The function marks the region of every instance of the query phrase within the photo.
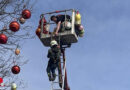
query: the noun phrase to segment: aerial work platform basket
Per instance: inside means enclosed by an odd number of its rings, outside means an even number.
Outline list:
[[[75,31],[75,17],[76,11],[72,9],[68,9],[70,10],[65,10],[52,12],[46,13],[41,15],[41,32],[40,39],[43,44],[43,45],[48,46],[50,46],[50,43],[52,39],[54,39],[59,42],[60,39],[60,43],[63,45],[68,45],[72,43],[76,43],[78,41],[78,37]],[[70,15],[71,17],[71,29],[69,30],[64,30],[63,32],[59,32],[57,36],[53,34],[48,33],[46,34],[42,33],[43,31],[44,26],[43,28],[43,26],[45,23],[44,24],[43,20],[46,15],[50,15],[49,16],[59,13],[57,14],[61,13],[65,13],[66,16],[68,12],[72,14]],[[50,26],[56,23],[52,23],[51,24],[50,19],[46,24],[50,25]],[[49,30],[50,32],[50,29]]]

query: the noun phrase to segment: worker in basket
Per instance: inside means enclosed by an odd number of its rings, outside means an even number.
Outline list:
[[[71,27],[71,17],[68,15],[60,15],[54,16],[55,15],[51,16],[51,21],[54,21],[57,25],[57,26],[54,30],[55,35],[58,35],[58,32],[63,32],[63,31],[68,29],[68,31]]]
[[[50,44],[51,44],[51,47],[48,51],[48,55],[47,56],[49,59],[47,68],[47,72],[49,79],[49,81],[54,81],[56,77],[55,70],[57,67],[59,71],[60,68],[59,67],[60,58],[61,52],[58,44],[57,41],[53,40],[52,40]]]

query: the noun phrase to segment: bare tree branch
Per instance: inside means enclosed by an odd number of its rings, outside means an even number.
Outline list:
[[[16,20],[14,21],[19,21],[19,19],[21,16],[22,11],[25,9],[30,9],[32,10],[33,5],[31,6],[29,2],[31,1],[29,0],[0,0],[0,25],[1,23],[0,29],[0,33],[4,33],[8,37],[8,41],[7,44],[0,44],[0,77],[7,81],[5,82],[6,86],[1,90],[6,90],[11,87],[11,83],[15,82],[20,88],[20,85],[23,89],[25,86],[23,80],[20,79],[17,75],[13,75],[11,71],[11,69],[13,65],[17,65],[21,67],[22,66],[28,62],[29,60],[23,58],[23,56],[19,55],[15,55],[15,50],[19,45],[19,48],[21,48],[20,43],[21,43],[28,39],[33,39],[34,37],[31,33],[31,29],[32,27],[28,25],[21,25],[20,31],[22,31],[22,33],[17,32],[15,33],[10,30],[9,27],[10,22]]]

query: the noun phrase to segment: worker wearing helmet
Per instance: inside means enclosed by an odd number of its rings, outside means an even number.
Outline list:
[[[55,22],[57,25],[57,26],[54,30],[55,34],[58,35],[58,32],[64,31],[61,29],[64,27],[61,25],[65,20],[66,17],[66,21],[71,21],[71,17],[68,15],[60,15],[54,16],[55,15],[51,16],[51,21]]]
[[[56,68],[60,69],[59,68],[58,66],[59,64],[61,52],[59,46],[58,48],[58,44],[57,41],[53,40],[52,40],[50,44],[51,46],[51,47],[48,51],[48,55],[47,56],[49,59],[47,69],[47,73],[50,81],[54,81],[56,76],[55,71]]]

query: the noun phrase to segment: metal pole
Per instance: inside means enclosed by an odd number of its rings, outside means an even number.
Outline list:
[[[66,10],[63,10],[57,11],[46,13],[44,13],[44,15],[57,13],[69,11],[72,11],[74,9],[70,9]]]
[[[41,17],[41,31],[40,38],[42,38],[43,28],[43,23],[44,25],[43,18],[44,20],[44,15],[39,16]]]
[[[65,60],[66,62],[65,55],[65,49],[66,48],[62,49],[63,56],[63,60],[64,64],[63,63],[64,66],[63,66],[65,69],[65,76],[64,79],[65,77],[64,86],[64,90],[70,90],[69,86],[68,85],[67,76],[67,72],[65,67]]]

